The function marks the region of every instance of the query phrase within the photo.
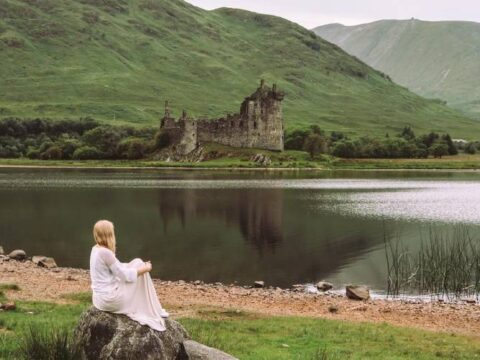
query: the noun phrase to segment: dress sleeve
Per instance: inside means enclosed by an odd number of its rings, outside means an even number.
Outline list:
[[[108,251],[102,252],[102,258],[113,274],[120,279],[125,282],[131,283],[137,281],[137,270],[134,268],[130,268],[124,265],[117,259],[112,251],[106,250]]]

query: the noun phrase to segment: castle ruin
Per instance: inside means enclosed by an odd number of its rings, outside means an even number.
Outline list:
[[[170,148],[180,155],[187,155],[204,143],[216,143],[239,148],[254,148],[279,151],[284,151],[284,125],[282,109],[283,92],[278,91],[275,83],[270,89],[262,79],[260,85],[254,93],[245,99],[241,105],[239,114],[230,115],[214,120],[189,118],[184,110],[180,119],[176,120],[171,116],[168,100],[165,105],[165,114],[161,121],[160,127],[162,132],[168,134]]]

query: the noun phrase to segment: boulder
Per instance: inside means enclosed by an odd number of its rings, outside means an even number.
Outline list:
[[[219,350],[212,348],[191,340],[187,340],[183,342],[183,347],[184,353],[182,356],[187,356],[183,358],[180,356],[178,360],[212,360],[237,360],[234,357]]]
[[[265,285],[264,281],[255,281],[254,283],[254,287],[257,288],[261,288],[265,287]]]
[[[319,291],[323,291],[324,292],[332,289],[333,288],[333,284],[330,283],[325,281],[321,281],[317,283],[316,286]]]
[[[120,359],[165,360],[225,360],[234,358],[224,353],[189,340],[186,330],[176,321],[165,319],[167,330],[163,332],[155,331],[147,326],[143,326],[124,315],[119,315],[101,311],[91,306],[81,317],[74,333],[75,347],[80,353],[81,359],[86,360]]]
[[[42,256],[34,256],[33,255],[32,260],[36,265],[50,269],[52,268],[56,268],[58,266],[57,265],[54,259],[50,257]]]
[[[346,287],[346,295],[349,299],[356,300],[362,300],[364,301],[369,299],[370,297],[369,289],[365,286],[358,286],[350,285]]]
[[[9,258],[14,260],[21,261],[26,259],[26,252],[23,250],[18,249],[13,251],[8,255],[9,257]]]

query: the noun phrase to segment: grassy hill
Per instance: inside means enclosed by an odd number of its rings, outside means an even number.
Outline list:
[[[371,66],[384,72],[391,76],[393,80],[419,94],[431,98],[440,98],[446,100],[451,106],[465,111],[475,118],[480,120],[480,88],[477,83],[480,76],[480,23],[453,21],[429,22],[412,19],[400,21],[396,20],[385,20],[357,26],[345,26],[338,24],[324,25],[313,30],[325,39],[338,45],[348,52],[356,56]]]
[[[287,128],[303,127],[316,123],[326,130],[344,131],[353,134],[381,134],[395,132],[406,124],[412,125],[417,132],[435,131],[450,131],[454,137],[480,138],[480,126],[457,112],[435,101],[426,100],[391,82],[385,76],[347,54],[338,47],[319,38],[312,32],[283,19],[234,9],[202,10],[180,0],[0,0],[0,116],[71,118],[90,116],[102,121],[119,123],[156,124],[163,111],[164,100],[169,99],[177,115],[184,108],[196,116],[218,116],[237,111],[242,100],[256,88],[260,78],[277,83],[287,94],[284,108]]]

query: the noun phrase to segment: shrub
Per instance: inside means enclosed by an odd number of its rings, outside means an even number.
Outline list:
[[[41,158],[45,160],[58,160],[62,159],[63,155],[62,149],[58,146],[56,145],[52,145],[54,146],[50,146],[47,150],[42,153],[41,154]]]
[[[302,150],[305,143],[305,141],[309,134],[309,131],[303,130],[295,130],[290,133],[288,131],[285,135],[285,143],[284,145],[286,150]]]
[[[101,126],[90,130],[85,133],[82,138],[86,144],[97,148],[104,153],[106,158],[114,158],[116,154],[116,150],[121,139],[121,134],[120,130],[110,126]]]
[[[76,160],[90,160],[101,159],[103,156],[102,152],[97,149],[96,147],[90,146],[84,146],[75,150],[73,154],[72,158]]]
[[[335,144],[335,145],[332,152],[333,155],[339,157],[348,158],[352,158],[356,156],[357,151],[354,143],[350,141],[340,141]]]
[[[430,149],[430,153],[436,158],[441,158],[446,155],[448,155],[448,148],[447,144],[443,143],[435,143]]]
[[[475,154],[477,150],[475,143],[469,142],[465,147],[464,151],[468,154]]]
[[[127,158],[131,160],[141,159],[144,155],[145,149],[145,147],[142,141],[138,139],[135,139],[130,142],[128,149]]]
[[[160,131],[156,134],[155,139],[155,146],[157,149],[161,149],[165,148],[169,146],[171,142],[170,135],[166,132]]]
[[[30,159],[39,159],[41,158],[41,154],[39,150],[35,149],[31,149],[27,152],[26,156]]]
[[[321,153],[325,153],[327,148],[327,145],[324,137],[316,133],[313,133],[306,138],[304,145],[304,150],[307,151],[312,159],[317,155]]]
[[[147,147],[145,143],[142,139],[136,138],[130,138],[123,141],[118,145],[117,152],[117,157],[133,160],[142,158],[147,151]]]

